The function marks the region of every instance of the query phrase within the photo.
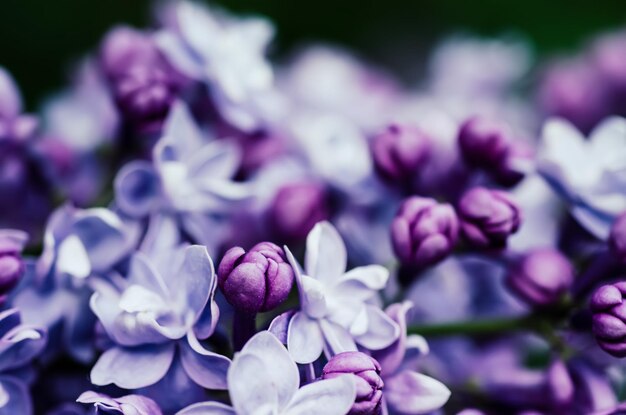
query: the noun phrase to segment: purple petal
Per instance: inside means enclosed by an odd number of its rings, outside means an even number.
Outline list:
[[[230,359],[219,354],[204,349],[195,337],[192,332],[188,332],[187,339],[179,342],[181,355],[181,361],[185,371],[193,381],[202,386],[209,389],[227,389],[227,373],[231,363]]]
[[[27,386],[17,379],[9,376],[0,376],[0,402],[4,403],[4,405],[0,407],[0,415],[14,415],[18,414],[29,415],[33,413],[31,397]]]
[[[268,331],[274,335],[282,344],[287,344],[289,322],[296,312],[293,310],[289,310],[289,311],[282,313],[273,319],[269,326]]]
[[[406,370],[390,378],[385,378],[385,397],[390,407],[401,413],[416,414],[425,414],[436,410],[440,408],[446,403],[450,396],[450,391],[444,384],[430,377],[414,372]]]
[[[17,86],[11,75],[4,68],[0,67],[0,117],[11,119],[16,117],[20,114],[22,107],[21,97]]]
[[[143,217],[158,206],[161,192],[160,181],[154,169],[150,163],[143,161],[134,161],[121,168],[114,181],[115,195],[115,201],[122,211],[127,214],[134,217]]]
[[[136,389],[154,384],[164,377],[171,365],[174,357],[175,346],[172,342],[161,345],[146,346],[131,348],[113,347],[102,354],[92,369],[91,374],[91,380],[94,385],[102,386],[112,383],[122,388],[129,389]]]
[[[367,320],[368,324],[367,331],[363,334],[356,336],[355,339],[358,344],[370,350],[378,350],[389,346],[399,337],[400,333],[399,326],[388,316],[378,308],[370,305],[366,305],[365,308],[367,315]]]

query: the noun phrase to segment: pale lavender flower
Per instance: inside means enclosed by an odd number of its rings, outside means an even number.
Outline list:
[[[239,167],[241,156],[239,150],[232,142],[224,140],[208,140],[194,121],[187,107],[178,101],[172,108],[166,121],[161,139],[157,142],[153,150],[153,163],[142,161],[133,161],[120,170],[115,181],[116,203],[122,212],[135,218],[142,218],[149,215],[169,214],[177,216],[180,226],[197,241],[209,246],[211,253],[216,252],[216,244],[224,238],[224,225],[219,223],[208,214],[225,214],[233,202],[250,197],[252,193],[250,187],[243,183],[231,180]]]
[[[570,212],[582,226],[595,236],[603,240],[607,238],[612,224],[619,214],[626,210],[626,120],[619,117],[613,117],[605,120],[595,128],[587,139],[568,122],[560,119],[550,119],[544,127],[542,137],[543,143],[538,168],[542,175],[570,206]]]
[[[332,415],[345,415],[355,401],[356,387],[350,376],[340,376],[333,379],[315,381],[299,388],[300,380],[297,366],[285,348],[275,336],[265,330],[251,338],[240,352],[236,354],[228,374],[229,392],[233,408],[217,402],[205,402],[192,405],[177,413],[177,415],[226,415],[230,414],[245,415],[273,414],[278,415],[303,415],[317,413]]]
[[[156,37],[157,44],[174,67],[187,77],[205,83],[221,116],[234,126],[245,131],[252,131],[261,127],[271,111],[274,104],[272,67],[265,57],[265,50],[273,35],[273,28],[269,22],[260,18],[237,19],[190,1],[182,1],[173,8],[176,26],[159,32]]]
[[[89,361],[93,356],[92,330],[95,319],[91,313],[85,312],[91,292],[87,279],[93,275],[106,275],[120,262],[130,254],[137,240],[136,229],[110,210],[102,208],[97,208],[82,210],[66,205],[56,210],[49,219],[44,238],[44,249],[36,263],[28,266],[25,283],[19,286],[12,303],[21,309],[25,321],[50,328],[61,328],[62,334],[58,338],[62,340],[62,345],[50,344],[51,348],[65,347],[72,356],[81,361]]]
[[[435,379],[419,373],[415,370],[416,359],[428,353],[428,345],[423,337],[416,335],[406,335],[407,326],[406,314],[413,305],[408,301],[401,303],[391,304],[386,310],[387,315],[395,321],[400,327],[400,335],[396,341],[385,349],[373,352],[373,356],[380,364],[382,369],[381,374],[385,384],[383,396],[383,405],[386,405],[391,413],[399,413],[408,415],[429,413],[438,409],[446,403],[450,396],[450,391],[444,384]]]
[[[167,374],[175,359],[179,359],[187,375],[196,383],[206,388],[221,389],[226,388],[225,377],[230,362],[228,358],[205,349],[199,341],[208,338],[215,329],[219,313],[213,298],[217,282],[212,262],[205,247],[195,245],[174,250],[158,261],[150,261],[142,252],[132,256],[127,279],[110,282],[100,281],[89,304],[114,344],[97,361],[91,372],[91,381],[96,385],[114,384],[127,389],[135,389],[155,384]]]
[[[85,404],[93,404],[94,410],[94,415],[162,415],[162,412],[156,403],[150,399],[140,395],[128,395],[117,398],[113,398],[104,394],[91,391],[83,392],[76,401]]]
[[[19,311],[15,309],[9,309],[0,313],[0,414],[16,414],[31,415],[33,412],[31,398],[26,380],[30,377],[25,373],[20,373],[22,369],[27,369],[32,360],[44,349],[47,335],[46,331],[35,326],[22,324]]]
[[[4,302],[8,293],[17,285],[25,271],[25,265],[21,253],[28,240],[28,235],[24,232],[18,230],[8,229],[0,229],[0,303]]]
[[[384,287],[390,274],[384,267],[377,265],[358,267],[346,272],[347,259],[346,248],[340,236],[333,226],[327,222],[321,222],[316,225],[307,238],[307,246],[305,258],[305,275],[301,272],[299,266],[287,248],[287,256],[294,269],[300,296],[300,311],[296,312],[289,322],[287,338],[288,350],[297,363],[309,363],[315,361],[324,350],[328,356],[345,351],[356,351],[356,343],[368,349],[381,349],[392,343],[399,336],[399,328],[386,314],[370,302],[376,299],[376,292]]]

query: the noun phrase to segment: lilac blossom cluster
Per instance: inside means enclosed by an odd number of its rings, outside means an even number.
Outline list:
[[[162,4],[150,29],[111,28],[95,51],[78,63],[70,87],[51,97],[36,115],[24,112],[18,87],[6,68],[0,73],[0,414],[236,415],[597,414],[626,414],[626,291],[626,135],[626,32],[598,37],[580,56],[549,62],[535,89],[538,101],[519,93],[534,61],[529,45],[520,39],[451,38],[435,48],[419,86],[407,88],[389,74],[336,47],[310,46],[279,66],[267,58],[275,28],[261,17],[238,17],[188,0]]]

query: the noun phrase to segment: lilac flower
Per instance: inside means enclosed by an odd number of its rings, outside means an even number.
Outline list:
[[[185,76],[205,83],[221,116],[233,125],[244,131],[251,131],[259,128],[268,116],[273,104],[272,90],[273,74],[271,66],[264,57],[265,50],[273,34],[273,29],[270,23],[263,19],[257,18],[237,19],[206,8],[198,3],[183,1],[175,6],[175,27],[158,33],[156,39],[159,46],[172,65]]]
[[[102,281],[91,298],[90,305],[114,344],[97,361],[91,372],[92,384],[103,385],[113,383],[122,388],[135,389],[155,384],[164,377],[172,365],[174,359],[179,359],[187,375],[196,383],[206,388],[225,389],[225,377],[230,361],[225,357],[207,350],[200,344],[199,339],[207,339],[214,331],[219,312],[212,298],[217,284],[212,262],[205,248],[201,246],[180,247],[158,262],[152,263],[141,253],[134,254],[131,261],[127,279],[109,283]]]
[[[416,335],[406,335],[407,324],[406,319],[406,313],[412,306],[411,302],[406,301],[402,303],[391,304],[386,310],[387,315],[395,321],[400,327],[400,335],[396,341],[385,349],[373,352],[373,357],[377,359],[381,367],[381,375],[385,383],[383,398],[383,405],[386,405],[391,413],[399,413],[407,415],[430,413],[442,407],[450,397],[450,392],[446,386],[438,381],[415,371],[415,360],[428,352],[428,345],[423,337]]]
[[[217,402],[198,403],[182,410],[176,415],[222,415],[233,414],[240,415],[265,414],[288,415],[302,415],[314,413],[322,413],[332,415],[345,415],[353,403],[356,395],[355,383],[350,376],[342,376],[332,379],[315,381],[299,388],[300,382],[298,368],[283,345],[270,332],[264,331],[255,335],[235,357],[228,373],[229,392],[233,408]]]
[[[549,120],[544,127],[542,136],[543,144],[538,167],[542,175],[570,206],[570,212],[582,226],[599,239],[607,239],[611,225],[618,215],[626,210],[626,179],[624,167],[626,162],[626,121],[622,118],[614,117],[605,120],[593,130],[587,140],[567,121],[556,119]]]
[[[81,361],[89,361],[93,355],[92,331],[95,320],[91,313],[85,312],[91,293],[87,278],[93,275],[106,275],[121,261],[129,255],[137,239],[135,228],[125,222],[117,215],[108,209],[98,208],[82,210],[66,205],[58,209],[50,216],[44,239],[44,249],[36,264],[29,265],[25,283],[19,287],[13,300],[13,304],[21,309],[25,321],[47,327],[51,330],[60,326],[63,345],[50,344],[51,347],[67,347],[70,354]]]
[[[400,125],[392,124],[374,138],[372,149],[373,156],[378,170],[382,176],[392,181],[405,181],[410,183],[423,165],[425,159],[428,155],[430,144],[430,138],[419,129],[408,125]]]
[[[98,415],[162,415],[162,412],[156,403],[150,399],[140,395],[130,395],[114,398],[104,394],[91,391],[83,392],[76,401],[85,404],[93,404],[95,409],[93,414]]]
[[[17,414],[32,415],[32,404],[27,384],[28,374],[24,372],[30,363],[45,347],[46,339],[46,331],[34,326],[22,324],[18,309],[8,309],[0,313],[0,413],[7,414]]]
[[[346,272],[347,258],[346,249],[340,236],[329,222],[321,222],[314,227],[307,239],[307,246],[305,258],[305,270],[306,274],[302,274],[297,263],[287,248],[287,256],[294,269],[300,297],[300,310],[293,315],[288,326],[287,343],[290,354],[297,363],[309,363],[315,361],[324,350],[330,355],[345,351],[356,351],[356,343],[368,349],[381,349],[392,343],[399,335],[398,326],[376,306],[370,303],[375,299],[376,291],[384,287],[388,279],[389,273],[384,267],[376,265],[358,267]]]
[[[225,214],[232,201],[248,198],[252,194],[248,186],[231,180],[239,167],[240,155],[237,147],[225,140],[207,141],[183,103],[176,103],[171,110],[163,130],[163,135],[154,147],[153,154],[153,164],[142,161],[135,161],[128,164],[119,172],[115,180],[116,204],[126,214],[136,218],[159,214],[177,215],[181,227],[196,240],[207,245],[212,252],[216,251],[216,245],[224,235],[217,231],[224,226],[217,223],[209,214],[216,213]]]

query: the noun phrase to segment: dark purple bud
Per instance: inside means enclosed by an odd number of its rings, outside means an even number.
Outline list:
[[[539,307],[553,304],[560,300],[567,292],[574,282],[574,270],[568,259],[558,251],[547,248],[528,253],[515,263],[509,271],[506,282],[515,294],[530,305]]]
[[[161,56],[151,36],[145,33],[126,27],[119,27],[111,31],[104,40],[101,53],[102,66],[109,81],[119,107],[127,118],[140,124],[142,129],[151,130],[160,126],[176,96],[179,86],[180,78]]]
[[[466,192],[462,197],[459,203],[458,213],[461,223],[461,230],[466,239],[475,246],[483,248],[502,248],[506,246],[506,242],[509,236],[517,231],[521,223],[521,213],[519,208],[506,192],[477,187]]]
[[[626,212],[624,212],[616,219],[612,226],[609,237],[608,241],[611,251],[620,262],[626,263]]]
[[[279,190],[274,198],[269,210],[269,220],[273,230],[279,238],[289,241],[301,241],[306,237],[315,224],[329,218],[328,196],[324,186],[315,182],[300,182],[286,185]]]
[[[322,379],[328,379],[347,374],[354,374],[356,379],[356,389],[357,391],[356,400],[349,413],[351,415],[374,415],[380,413],[382,400],[382,390],[384,383],[380,376],[381,368],[378,362],[373,358],[361,352],[344,352],[333,356],[324,367],[322,373]]]
[[[239,311],[250,314],[274,309],[286,299],[291,289],[294,279],[294,271],[286,260],[283,250],[275,244],[268,242],[263,242],[256,245],[246,253],[245,249],[238,247],[232,248],[226,252],[218,268],[218,283],[228,302]]]
[[[374,138],[372,149],[375,165],[380,174],[387,179],[397,181],[410,181],[416,174],[418,170],[428,156],[430,145],[430,140],[428,136],[418,128],[407,125],[399,125],[393,124]]]
[[[592,330],[600,347],[605,351],[613,356],[621,358],[626,357],[626,304],[623,299],[626,293],[626,281],[622,281],[614,284],[602,286],[593,294],[590,305],[593,316]]]
[[[566,118],[585,134],[589,132],[599,121],[609,114],[611,105],[606,86],[599,71],[588,62],[584,60],[576,61],[562,61],[551,66],[545,75],[541,84],[539,98],[540,104],[546,114]]]
[[[457,241],[459,224],[455,211],[450,204],[441,204],[433,199],[413,196],[403,202],[391,225],[391,234],[394,251],[404,265],[419,267],[431,265],[443,259],[452,251]]]
[[[462,124],[459,133],[458,140],[462,156],[469,165],[475,167],[489,169],[501,164],[508,152],[511,139],[511,133],[507,125],[498,122],[488,118],[476,116],[469,119]]]
[[[4,299],[7,293],[15,287],[23,275],[25,270],[25,265],[21,255],[21,250],[25,241],[21,232],[15,231],[9,231],[5,230],[0,233],[0,299]]]

